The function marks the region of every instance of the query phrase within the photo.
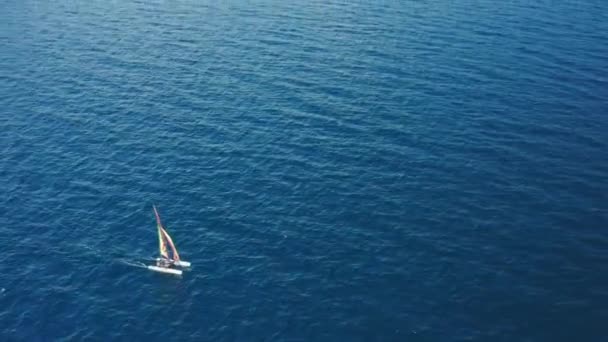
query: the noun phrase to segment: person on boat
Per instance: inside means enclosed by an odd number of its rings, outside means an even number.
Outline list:
[[[169,260],[165,258],[158,258],[157,261],[157,266],[160,267],[168,268],[169,267],[172,265],[172,262]]]

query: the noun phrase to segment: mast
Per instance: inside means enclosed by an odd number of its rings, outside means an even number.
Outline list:
[[[158,235],[159,241],[159,251],[161,256],[167,259],[169,259],[167,248],[163,234],[164,229],[163,229],[159,214],[155,206],[153,206],[157,224]]]

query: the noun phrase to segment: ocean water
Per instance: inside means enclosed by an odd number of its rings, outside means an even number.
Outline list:
[[[0,0],[0,336],[2,341],[465,341],[608,341],[608,2],[595,0],[533,1],[516,0],[412,1],[60,1]],[[154,257],[158,248],[152,205],[156,204],[181,253],[194,266],[180,278],[133,267]]]

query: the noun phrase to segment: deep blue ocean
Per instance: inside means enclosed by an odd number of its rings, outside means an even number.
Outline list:
[[[0,0],[0,341],[608,341],[608,2],[598,0],[530,1],[526,0],[400,1],[66,1]],[[182,256],[194,264],[181,278],[136,267],[159,253],[152,205],[156,205]]]

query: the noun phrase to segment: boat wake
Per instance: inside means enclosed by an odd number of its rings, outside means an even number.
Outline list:
[[[110,255],[112,261],[122,264],[135,267],[147,268],[146,262],[155,262],[157,258],[151,257],[140,257],[132,253],[126,253],[123,251],[110,251]],[[92,246],[84,244],[82,244],[79,246],[82,250],[81,255],[88,255],[95,258],[102,259],[108,256],[108,252]]]
[[[129,260],[125,259],[117,259],[116,261],[122,264],[135,267],[143,268],[147,268],[147,265],[142,262]]]

